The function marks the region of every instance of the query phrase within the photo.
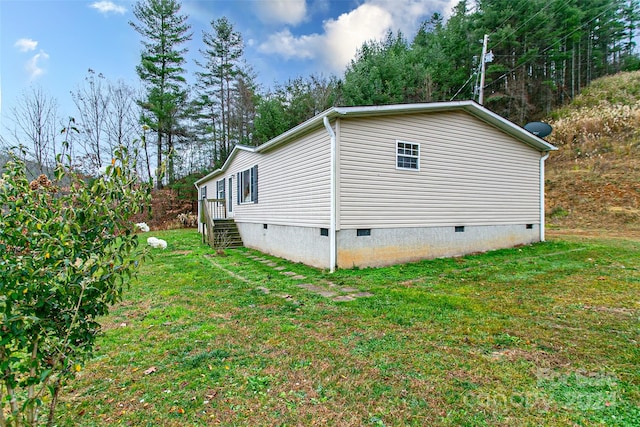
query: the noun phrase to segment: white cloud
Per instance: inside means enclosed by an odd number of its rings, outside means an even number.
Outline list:
[[[393,22],[390,13],[378,6],[367,4],[363,4],[353,11],[341,15],[335,20],[324,21],[324,34],[318,34],[304,35],[296,37],[287,29],[271,35],[260,45],[259,50],[264,53],[278,54],[286,58],[308,59],[319,58],[331,72],[341,72],[354,56],[357,50],[364,42],[375,39],[381,39],[392,26]]]
[[[180,13],[188,16],[191,21],[201,23],[208,31],[212,30],[210,25],[211,21],[218,19],[221,16],[215,12],[216,8],[216,2],[188,1],[182,2]]]
[[[393,28],[393,22],[392,15],[386,10],[378,6],[370,4],[364,4],[347,14],[343,14],[336,20],[328,20],[324,25],[327,48],[324,54],[324,62],[334,71],[342,71],[365,41],[381,40],[387,32]]]
[[[45,73],[45,69],[43,67],[41,63],[49,59],[49,55],[45,52],[41,50],[38,54],[35,55],[26,63],[25,68],[28,74],[30,79],[32,80],[40,76]]]
[[[285,29],[268,37],[266,41],[259,46],[259,50],[264,53],[272,53],[277,54],[287,59],[295,58],[302,59],[308,59],[316,57],[316,53],[323,43],[321,35],[317,34],[307,35],[296,37],[287,29]]]
[[[104,14],[115,13],[120,14],[124,14],[127,9],[123,6],[117,5],[111,1],[101,0],[103,1],[98,1],[91,4],[90,7],[95,9]]]
[[[330,0],[313,0],[309,8],[310,10],[310,14],[319,13],[324,13],[329,11],[331,7]]]
[[[307,7],[306,0],[264,0],[255,2],[257,8],[257,12],[259,19],[266,23],[296,25],[304,21],[307,16]]]
[[[459,0],[369,0],[368,3],[381,7],[391,13],[394,23],[394,29],[402,31],[407,36],[411,36],[421,22],[431,17],[435,11],[446,17],[449,17],[454,6],[458,4]]]
[[[280,55],[285,58],[310,59],[320,60],[329,72],[342,72],[364,42],[383,39],[389,31],[401,31],[406,38],[411,38],[422,21],[429,19],[436,11],[446,17],[450,16],[452,8],[459,0],[366,0],[356,8],[335,18],[323,22],[323,33],[294,36],[288,28],[270,35],[259,47],[259,52]],[[316,0],[312,7],[321,7],[324,0]],[[290,6],[295,2],[283,0],[277,3]],[[273,6],[272,2],[259,2],[267,4]]]
[[[15,42],[14,47],[18,48],[21,52],[27,52],[35,50],[38,44],[38,42],[31,39],[25,38],[21,38]]]

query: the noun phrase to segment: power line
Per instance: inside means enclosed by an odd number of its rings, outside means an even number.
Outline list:
[[[539,14],[543,12],[546,8],[550,6],[552,3],[551,1],[548,1],[545,6],[524,22],[518,27],[515,29],[509,34],[505,35],[495,43],[495,45],[499,45],[503,41],[509,36],[515,35],[516,33],[533,19]],[[503,22],[500,26],[501,26],[515,15],[512,14],[512,16]],[[528,5],[525,1],[524,6]],[[495,32],[491,34],[493,34],[497,33],[497,31],[493,31]],[[524,11],[524,7],[523,10],[521,11]]]
[[[517,11],[518,10],[514,10],[512,14],[501,22],[500,24],[496,26],[496,28],[500,28],[501,27],[515,16],[517,12],[519,13],[523,13],[525,9],[528,5],[528,0],[521,2],[521,10]],[[496,31],[493,32],[489,34],[489,38],[490,37],[498,32]]]
[[[451,97],[450,101],[452,101],[466,86],[472,78],[478,74],[477,69],[469,76],[469,78],[468,79],[456,93]]]

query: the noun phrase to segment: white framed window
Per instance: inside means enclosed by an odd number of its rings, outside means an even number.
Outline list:
[[[414,170],[419,171],[420,144],[398,140],[396,143],[396,168],[399,169]]]
[[[216,183],[217,191],[216,198],[219,199],[225,199],[225,181],[223,178],[222,180],[218,180]]]
[[[238,173],[237,183],[238,181],[238,204],[253,203],[258,203],[258,167],[256,165],[251,168]]]

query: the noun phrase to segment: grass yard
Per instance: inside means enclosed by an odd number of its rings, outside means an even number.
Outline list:
[[[105,330],[94,358],[65,390],[57,415],[58,425],[209,426],[409,426],[448,425],[489,426],[590,425],[640,426],[640,241],[586,239],[563,237],[542,244],[452,259],[442,259],[378,269],[340,270],[332,274],[244,249],[227,251],[227,256],[215,256],[215,252],[202,244],[194,229],[153,233],[170,243],[165,251],[155,250],[155,259],[146,263],[122,302],[103,321]],[[353,298],[359,292],[373,294]]]

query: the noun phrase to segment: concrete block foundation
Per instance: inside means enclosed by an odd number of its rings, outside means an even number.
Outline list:
[[[298,227],[267,224],[244,223],[236,222],[245,246],[279,257],[296,262],[300,262],[314,267],[328,269],[330,264],[329,243],[329,237],[321,235],[320,228],[314,227]]]
[[[338,268],[367,267],[375,267],[435,258],[456,256],[532,243],[539,240],[539,225],[535,224],[521,225],[482,226],[407,228],[371,229],[369,236],[358,236],[357,230],[342,230],[338,232],[337,241],[338,249],[337,262]]]
[[[445,227],[366,229],[344,229],[337,232],[337,268],[376,267],[442,257],[448,257],[511,247],[540,241],[539,224],[519,225]],[[330,239],[317,227],[297,227],[268,224],[242,223],[236,223],[245,246],[279,257],[319,268],[328,269],[330,261]]]

